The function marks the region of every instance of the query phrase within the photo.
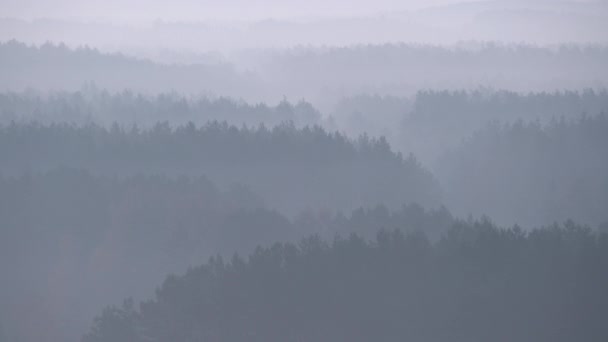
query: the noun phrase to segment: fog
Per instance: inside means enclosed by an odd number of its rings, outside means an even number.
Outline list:
[[[81,45],[92,45],[109,52],[119,51],[169,62],[192,61],[209,52],[216,52],[230,56],[244,49],[283,48],[298,46],[344,46],[356,44],[377,44],[402,42],[441,45],[472,41],[495,41],[549,45],[568,43],[604,44],[608,40],[607,29],[608,6],[606,2],[584,1],[487,1],[465,2],[454,0],[416,1],[315,1],[303,3],[271,0],[259,1],[197,1],[181,0],[169,5],[160,1],[53,1],[6,1],[2,3],[1,40],[16,39],[29,43],[41,44],[47,41],[62,42],[74,47]]]
[[[608,341],[608,155],[608,1],[392,1],[242,1],[82,1],[0,0],[0,342],[241,341]]]

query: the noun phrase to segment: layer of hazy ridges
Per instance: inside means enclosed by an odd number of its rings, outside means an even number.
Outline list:
[[[219,95],[242,94],[253,94],[259,91],[259,84],[255,85],[251,76],[240,74],[229,64],[214,64],[166,65],[154,63],[148,60],[138,59],[118,54],[107,54],[87,47],[72,49],[62,44],[57,45],[49,43],[39,46],[30,46],[14,41],[0,43],[0,71],[3,76],[0,80],[0,89],[22,90],[29,87],[42,90],[78,90],[87,82],[93,82],[103,88],[115,91],[126,89],[153,93],[173,90],[188,94],[214,94]]]
[[[336,103],[341,97],[364,93],[376,93],[386,95],[411,95],[423,88],[475,89],[481,85],[520,91],[552,91],[558,89],[602,88],[608,80],[608,48],[603,46],[581,45],[564,45],[553,48],[524,45],[478,44],[471,47],[445,47],[404,43],[321,48],[307,47],[279,50],[263,50],[244,53],[234,65],[218,63],[214,64],[165,65],[118,55],[105,54],[88,48],[71,49],[61,45],[46,44],[36,48],[12,41],[0,45],[0,89],[22,90],[27,87],[44,90],[78,90],[85,82],[94,82],[102,88],[118,92],[128,88],[138,92],[164,92],[172,90],[188,94],[211,94],[257,101],[277,100],[283,95],[292,98],[306,98],[318,106]],[[249,72],[235,71],[241,65]]]
[[[517,122],[510,124],[491,124],[480,130],[443,158],[439,165],[437,173],[444,187],[448,207],[459,215],[485,213],[499,222],[538,225],[570,218],[585,223],[595,225],[608,221],[608,153],[608,120],[605,114],[570,120],[555,120],[546,124]]]
[[[472,91],[428,90],[418,92],[408,112],[402,117],[401,128],[401,143],[392,143],[397,146],[408,146],[423,160],[433,162],[440,156],[480,129],[486,126],[489,122],[512,123],[519,121],[546,124],[553,120],[568,119],[578,119],[585,114],[594,116],[603,113],[608,113],[608,93],[605,89],[601,90],[586,89],[581,91],[569,90],[564,91],[521,93],[503,90],[480,89]]]
[[[249,254],[258,244],[266,245],[279,241],[293,241],[312,234],[330,238],[339,233],[347,235],[354,232],[370,238],[381,228],[427,232],[436,239],[453,223],[452,215],[444,209],[429,212],[416,205],[403,206],[394,212],[382,206],[357,210],[351,213],[303,212],[292,220],[266,207],[261,198],[242,185],[236,185],[223,189],[203,177],[136,176],[123,178],[92,175],[86,171],[62,168],[45,173],[32,172],[15,177],[0,177],[0,273],[4,276],[0,300],[0,317],[6,338],[12,340],[16,331],[22,331],[21,337],[31,340],[65,340],[83,333],[93,317],[103,306],[129,296],[144,297],[152,293],[156,285],[169,273],[185,271],[187,267],[199,264],[215,253],[231,255],[235,252]]]
[[[243,125],[256,126],[263,123],[268,126],[274,126],[282,122],[291,121],[298,126],[318,124],[321,119],[320,114],[310,103],[303,101],[293,104],[284,99],[275,106],[263,103],[251,104],[225,97],[185,96],[173,92],[147,96],[127,90],[116,93],[97,89],[93,84],[75,92],[56,92],[44,93],[31,90],[22,92],[6,92],[0,94],[0,123],[37,121],[46,124],[66,122],[79,124],[94,123],[108,126],[114,122],[127,125],[135,124],[141,127],[148,127],[159,121],[167,121],[174,125],[192,122],[198,125],[214,120],[223,121],[239,126]]]
[[[490,43],[470,47],[446,47],[403,44],[365,45],[341,47],[313,48],[306,47],[270,52],[261,52],[260,75],[272,79],[273,74],[278,76],[277,81],[282,87],[312,99],[324,95],[305,85],[313,84],[324,93],[333,92],[344,95],[356,93],[374,93],[394,95],[413,94],[420,89],[473,89],[483,86],[520,91],[552,91],[562,89],[580,89],[588,87],[600,88],[606,86],[608,79],[608,49],[604,46],[588,46],[564,45],[554,48],[512,44],[507,45]]]
[[[272,207],[287,213],[295,213],[307,208],[317,209],[348,210],[364,205],[383,203],[393,208],[406,203],[416,202],[426,206],[439,204],[439,189],[433,178],[412,156],[405,158],[392,150],[384,138],[375,139],[365,136],[352,140],[341,134],[328,132],[317,126],[298,129],[291,124],[283,124],[270,129],[263,126],[252,128],[231,126],[225,123],[212,122],[200,127],[190,124],[174,127],[166,123],[159,123],[149,130],[113,126],[109,129],[94,125],[79,126],[66,124],[10,124],[0,128],[0,155],[4,161],[0,168],[1,172],[14,173],[26,170],[46,170],[59,166],[64,166],[88,169],[97,174],[119,175],[161,173],[169,175],[204,175],[221,185],[240,183],[248,185]]]

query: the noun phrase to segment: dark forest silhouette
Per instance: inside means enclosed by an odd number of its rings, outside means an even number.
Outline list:
[[[145,130],[114,125],[109,128],[96,125],[81,126],[66,124],[10,124],[0,128],[0,154],[5,162],[0,168],[3,173],[14,174],[27,170],[42,171],[63,166],[88,169],[97,174],[117,175],[148,174],[166,174],[173,177],[181,175],[204,175],[223,186],[238,183],[246,184],[272,207],[293,214],[305,209],[351,210],[362,205],[367,206],[382,203],[392,208],[415,202],[427,206],[438,206],[440,196],[439,188],[431,174],[421,166],[413,156],[404,157],[393,151],[384,138],[370,138],[366,134],[355,140],[337,132],[331,133],[317,126],[298,129],[290,122],[270,128],[263,126],[252,128],[231,126],[224,122],[211,122],[200,127],[191,124],[173,127],[165,121]]]
[[[82,125],[93,123],[108,126],[115,122],[122,125],[137,125],[141,127],[149,127],[160,121],[166,121],[174,125],[182,125],[190,122],[201,125],[211,121],[224,121],[234,125],[257,126],[261,124],[272,127],[287,121],[293,122],[297,127],[320,124],[320,114],[311,104],[303,100],[292,104],[285,99],[273,107],[264,103],[252,104],[225,97],[184,96],[174,92],[158,94],[154,96],[148,96],[128,91],[114,93],[99,89],[93,84],[88,84],[74,92],[53,92],[46,94],[32,90],[20,92],[8,92],[0,94],[0,123],[7,124],[13,121],[23,123],[34,121],[46,124],[64,122]]]
[[[608,309],[608,274],[604,271],[608,264],[608,235],[598,235],[571,222],[525,233],[520,228],[500,229],[486,221],[457,223],[440,242],[432,245],[422,233],[404,234],[399,231],[381,231],[372,243],[353,235],[327,243],[316,237],[305,239],[298,244],[278,244],[258,249],[246,259],[236,256],[226,261],[220,257],[212,258],[207,264],[192,269],[182,276],[168,276],[154,298],[137,305],[127,300],[122,307],[108,307],[97,319],[90,333],[83,338],[84,342],[169,340],[274,341],[338,341],[402,340],[447,341],[495,340],[506,341],[602,341],[608,332],[604,319]]]

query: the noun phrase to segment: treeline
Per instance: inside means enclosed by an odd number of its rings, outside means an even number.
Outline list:
[[[387,118],[390,126],[370,125],[379,133],[387,132],[388,139],[395,149],[413,151],[433,173],[442,186],[444,204],[460,217],[470,214],[481,215],[486,214],[502,224],[518,223],[528,227],[542,225],[571,218],[594,226],[608,221],[608,156],[605,152],[608,148],[608,92],[592,90],[520,94],[507,91],[480,90],[472,92],[460,91],[421,91],[413,100],[374,96],[361,96],[345,100],[341,106],[341,121],[356,130],[365,128],[356,125],[361,117],[371,121],[375,118]],[[362,113],[356,108],[367,108]]]
[[[443,153],[491,122],[512,123],[518,121],[548,123],[552,120],[580,118],[584,114],[591,116],[608,112],[608,92],[604,90],[594,90],[523,93],[503,90],[481,89],[471,91],[431,90],[419,91],[413,98],[392,96],[370,95],[347,96],[340,100],[324,117],[311,103],[302,100],[294,104],[284,100],[273,106],[262,103],[250,104],[244,101],[223,97],[185,96],[174,93],[162,93],[155,95],[144,95],[130,91],[113,93],[90,84],[75,92],[52,92],[48,93],[33,91],[0,93],[0,123],[7,125],[14,121],[18,123],[38,122],[46,125],[66,122],[79,125],[94,123],[109,127],[115,122],[124,126],[137,125],[141,128],[150,128],[158,122],[166,121],[173,126],[186,124],[192,121],[197,127],[211,121],[225,121],[233,125],[255,127],[263,124],[271,128],[284,122],[293,122],[296,127],[319,125],[354,136],[366,134],[377,137],[384,136],[396,150],[412,152],[431,167]]]
[[[164,251],[169,255],[194,253],[194,259],[210,254],[252,250],[257,245],[292,239],[315,233],[325,237],[354,232],[367,237],[378,228],[413,230],[422,230],[437,240],[452,222],[452,218],[445,208],[427,211],[417,204],[405,205],[394,211],[380,205],[368,209],[358,208],[346,216],[341,212],[304,210],[291,219],[269,208],[260,197],[245,186],[238,184],[222,189],[204,177],[193,178],[181,177],[173,179],[165,176],[147,176],[141,175],[123,178],[96,176],[84,170],[62,168],[46,173],[25,174],[18,177],[0,177],[0,219],[3,227],[2,251],[20,253],[27,258],[29,254],[27,246],[33,247],[38,243],[58,247],[53,241],[60,241],[67,235],[80,245],[93,248],[111,237],[114,241],[139,251],[143,259],[152,258],[144,255]],[[35,248],[41,252],[47,248]]]
[[[544,125],[563,118],[567,120],[578,119],[584,115],[593,116],[603,113],[608,113],[608,93],[605,89],[597,90],[592,89],[521,93],[507,90],[497,90],[490,88],[482,88],[474,90],[421,90],[411,97],[400,96],[358,95],[343,98],[330,113],[329,123],[351,134],[361,134],[365,132],[373,136],[385,136],[394,148],[412,152],[430,167],[434,167],[439,157],[491,122],[506,123],[514,123],[520,120],[524,122],[538,122]]]
[[[392,150],[384,138],[379,139],[362,136],[355,140],[338,133],[328,132],[318,126],[298,128],[288,122],[270,129],[263,126],[253,128],[232,126],[226,123],[214,122],[198,127],[192,123],[174,127],[165,122],[143,130],[134,127],[124,128],[118,125],[107,128],[95,125],[52,124],[48,125],[14,123],[0,127],[0,155],[3,161],[0,172],[16,174],[25,170],[46,170],[63,166],[87,169],[98,174],[130,175],[136,173],[178,175],[204,175],[221,185],[236,183],[246,184],[272,207],[292,214],[306,208],[316,209],[349,210],[361,206],[383,203],[392,208],[412,202],[433,206],[439,203],[439,189],[431,174],[427,171],[411,156],[405,158]]]
[[[459,217],[487,214],[499,223],[508,225],[516,223],[529,227],[570,219],[593,225],[608,222],[608,153],[608,125],[606,115],[608,111],[608,92],[592,90],[520,94],[507,91],[479,90],[475,91],[422,91],[412,100],[375,96],[361,96],[346,100],[341,106],[342,123],[355,127],[359,117],[376,122],[373,118],[387,118],[390,126],[369,125],[378,132],[388,131],[387,137],[394,148],[411,151],[432,171],[442,187],[443,203]],[[359,113],[356,108],[367,108]]]
[[[225,123],[214,122],[198,127],[191,123],[174,127],[165,122],[156,124],[150,129],[140,130],[135,127],[125,128],[117,125],[107,128],[95,125],[41,124],[11,124],[0,127],[0,155],[3,161],[0,171],[9,174],[17,174],[25,170],[42,171],[63,166],[87,169],[97,174],[127,175],[140,173],[153,174],[205,176],[221,185],[236,183],[246,184],[272,207],[287,213],[295,213],[306,208],[350,211],[356,207],[383,203],[392,208],[414,202],[427,206],[439,205],[439,188],[432,176],[411,156],[405,158],[391,150],[385,139],[362,136],[354,141],[341,134],[328,132],[318,126],[297,128],[288,123],[270,129],[263,126],[253,128],[232,126]]]
[[[494,121],[538,120],[546,122],[553,119],[578,117],[582,114],[595,114],[608,111],[608,93],[606,89],[596,90],[588,88],[581,91],[568,90],[551,92],[540,92],[520,93],[504,90],[482,89],[471,91],[451,91],[447,90],[439,91],[430,90],[420,91],[416,95],[411,116],[413,120],[425,121],[450,126],[461,124],[464,126],[473,122]]]
[[[395,123],[389,139],[361,136],[355,139],[314,126],[299,127],[292,122],[268,126],[236,126],[212,121],[201,126],[191,123],[176,126],[166,122],[139,128],[129,125],[57,124],[53,118],[62,113],[69,116],[89,111],[101,114],[112,111],[152,117],[171,112],[186,116],[214,117],[216,113],[231,112],[234,121],[261,116],[269,118],[289,117],[293,118],[316,117],[314,108],[305,103],[294,105],[284,102],[275,107],[251,106],[223,99],[190,101],[169,95],[152,98],[125,93],[112,95],[97,91],[94,99],[86,99],[88,92],[68,94],[50,98],[11,94],[0,95],[4,116],[26,112],[49,118],[49,123],[19,121],[0,126],[0,171],[6,174],[18,174],[25,170],[47,170],[63,166],[88,169],[98,174],[132,175],[136,173],[199,176],[203,174],[224,187],[236,182],[247,185],[273,208],[292,216],[305,208],[349,211],[357,207],[383,203],[392,208],[414,202],[433,207],[442,202],[460,216],[486,214],[502,224],[542,225],[571,218],[587,224],[596,225],[608,221],[604,208],[608,205],[607,166],[606,154],[608,130],[604,110],[608,110],[608,94],[604,91],[541,93],[523,95],[505,91],[479,91],[473,92],[420,92],[411,106],[411,112],[402,114],[402,126]],[[396,98],[370,96],[354,98],[344,105],[353,110],[358,107],[368,108],[356,116],[371,117],[371,107],[377,107],[379,116],[386,110],[394,122],[400,101]],[[432,170],[433,176],[412,157],[404,158],[392,149],[396,146],[405,151],[414,151]]]
[[[13,40],[0,43],[0,72],[3,76],[0,80],[0,89],[21,91],[28,88],[43,90],[65,90],[74,91],[79,89],[88,82],[93,82],[103,88],[113,91],[121,91],[125,89],[132,89],[139,92],[148,93],[166,92],[173,90],[185,94],[232,95],[237,98],[262,94],[264,91],[253,75],[240,73],[235,70],[234,66],[225,63],[207,64],[172,65],[155,63],[149,60],[133,58],[120,54],[108,54],[89,47],[70,48],[63,44],[46,43],[40,46],[28,45]]]
[[[361,208],[347,213],[303,211],[291,219],[269,208],[260,197],[243,185],[222,188],[203,177],[132,176],[123,178],[93,175],[87,171],[62,168],[46,173],[33,173],[0,179],[0,272],[3,276],[3,289],[0,293],[0,316],[7,340],[13,340],[17,333],[24,340],[68,340],[79,334],[101,307],[133,294],[151,294],[158,283],[169,273],[183,271],[215,254],[230,255],[234,253],[248,254],[259,245],[268,245],[278,241],[296,241],[312,233],[329,240],[336,235],[356,234],[372,238],[378,229],[399,229],[405,232],[425,231],[436,241],[453,224],[453,218],[445,208],[428,211],[417,205],[407,205],[393,211],[384,206]]]
[[[508,124],[490,123],[460,143],[449,147],[434,166],[432,175],[411,156],[404,158],[393,150],[385,139],[370,138],[364,135],[355,140],[338,133],[330,133],[317,126],[300,128],[287,123],[275,127],[239,128],[224,123],[212,122],[200,127],[193,124],[173,127],[167,123],[160,123],[149,129],[126,128],[116,125],[109,128],[94,125],[42,124],[10,124],[0,128],[0,171],[8,175],[15,175],[25,171],[46,171],[63,166],[86,169],[101,175],[165,174],[171,177],[204,175],[224,188],[236,183],[245,184],[269,206],[291,217],[306,208],[350,211],[360,206],[373,206],[382,203],[394,210],[403,204],[418,203],[426,207],[436,207],[442,202],[461,218],[469,214],[488,215],[501,224],[521,224],[527,227],[571,219],[595,226],[608,221],[608,160],[605,152],[608,147],[608,123],[605,115],[582,116],[578,119],[554,119],[546,123],[517,121]]]
[[[411,96],[421,89],[474,89],[481,86],[525,92],[534,91],[552,91],[558,89],[581,89],[589,87],[606,87],[608,79],[606,64],[608,48],[602,46],[564,45],[553,48],[524,45],[481,44],[469,47],[448,47],[408,44],[385,44],[319,48],[306,47],[278,50],[257,50],[242,54],[241,60],[227,63],[167,65],[120,55],[103,53],[91,48],[69,48],[62,44],[57,45],[49,43],[39,46],[30,46],[14,41],[0,43],[0,89],[20,91],[29,87],[41,90],[76,90],[91,81],[103,88],[114,92],[129,89],[139,92],[156,94],[173,90],[185,94],[208,94],[241,98],[254,102],[275,102],[284,95],[290,98],[305,98],[324,110],[342,98],[364,93],[398,96]]]
[[[491,122],[512,123],[519,121],[546,124],[553,120],[567,119],[577,119],[586,114],[592,116],[608,112],[608,93],[605,89],[601,90],[586,89],[582,91],[566,91],[527,93],[522,94],[510,91],[483,89],[472,91],[421,91],[417,93],[411,109],[401,123],[403,140],[401,144],[409,146],[419,155],[428,154],[429,159],[436,158]]]
[[[83,342],[222,340],[227,341],[404,341],[560,341],[605,341],[608,331],[604,319],[608,313],[608,234],[599,235],[584,227],[571,222],[528,232],[518,228],[500,229],[487,221],[457,223],[438,243],[432,244],[422,233],[404,234],[399,231],[382,231],[371,242],[354,235],[327,243],[317,237],[306,238],[298,244],[285,243],[259,248],[247,258],[236,256],[228,260],[217,257],[181,276],[169,276],[153,298],[138,305],[128,299],[122,307],[109,307],[98,317],[89,333],[84,336]]]
[[[444,156],[436,172],[443,185],[445,202],[449,208],[459,215],[469,213],[486,214],[499,222],[516,222],[531,225],[538,225],[553,221],[572,219],[594,225],[608,222],[608,169],[608,118],[605,114],[570,120],[554,120],[546,124],[517,122],[510,124],[491,124],[480,130]]]
[[[0,94],[0,123],[8,124],[12,121],[19,122],[37,122],[47,124],[64,122],[79,124],[95,123],[108,126],[115,122],[125,125],[138,125],[142,127],[148,127],[160,121],[167,121],[174,125],[185,124],[189,122],[201,125],[209,121],[224,121],[239,126],[243,125],[256,126],[263,124],[273,127],[283,122],[291,121],[297,126],[320,124],[321,115],[311,104],[302,100],[294,104],[284,100],[273,107],[260,102],[254,105],[224,97],[214,98],[202,96],[187,97],[173,92],[147,96],[129,91],[114,93],[99,89],[92,83],[75,92],[51,92],[47,94],[31,90],[22,92],[8,92]]]
[[[557,89],[580,89],[588,87],[605,87],[608,76],[605,61],[608,57],[608,48],[601,46],[590,46],[564,45],[553,48],[528,45],[487,43],[468,47],[449,47],[399,43],[387,44],[318,48],[303,47],[286,50],[262,52],[259,75],[270,78],[274,75],[282,75],[285,81],[281,84],[288,93],[295,92],[310,99],[325,98],[328,92],[345,96],[364,93],[377,93],[383,95],[412,95],[421,89],[473,89],[483,86],[499,89],[509,89],[520,92],[539,91],[553,91]],[[317,86],[316,92],[312,84]]]

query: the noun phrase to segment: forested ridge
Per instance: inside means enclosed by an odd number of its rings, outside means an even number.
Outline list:
[[[298,126],[313,125],[321,122],[320,113],[309,103],[302,100],[293,104],[284,99],[275,106],[271,106],[264,103],[250,104],[242,100],[238,101],[227,97],[197,96],[184,96],[174,92],[161,93],[156,95],[146,95],[132,91],[112,92],[98,89],[94,84],[87,84],[77,91],[69,92],[52,92],[48,94],[31,90],[20,92],[6,92],[0,94],[0,122],[7,124],[12,121],[24,123],[34,121],[47,124],[61,122],[80,124],[94,123],[106,126],[116,123],[124,125],[137,125],[141,127],[149,127],[160,121],[167,121],[174,125],[181,125],[191,122],[201,125],[209,121],[225,121],[238,126],[244,125],[255,126],[264,124],[271,127],[291,120]]]
[[[354,135],[366,133],[375,136],[385,136],[395,149],[410,151],[430,167],[435,167],[438,160],[448,150],[458,145],[477,131],[484,129],[489,123],[512,124],[518,121],[539,123],[544,125],[561,120],[578,120],[583,116],[592,117],[608,112],[608,94],[605,89],[560,90],[552,91],[518,92],[502,89],[481,88],[469,90],[435,89],[418,90],[414,96],[386,96],[363,94],[346,97],[340,100],[330,112],[329,123]]]
[[[393,208],[413,202],[438,206],[440,193],[433,176],[419,164],[413,156],[404,157],[393,151],[384,138],[371,138],[365,135],[354,140],[337,132],[329,132],[318,126],[297,128],[290,122],[270,128],[259,126],[254,128],[233,126],[223,122],[211,122],[199,127],[192,123],[175,127],[165,122],[144,130],[133,127],[86,125],[55,124],[43,125],[35,123],[23,124],[14,123],[0,127],[0,155],[6,162],[0,168],[1,172],[13,173],[29,170],[47,170],[63,166],[88,169],[98,174],[119,175],[164,173],[171,176],[188,175],[204,175],[221,185],[243,183],[249,186],[275,208],[284,210],[292,214],[306,208],[316,209],[351,210],[359,206],[383,203]]]
[[[399,231],[380,231],[374,241],[367,241],[355,235],[335,239],[328,243],[314,236],[303,240],[298,244],[278,244],[258,249],[246,259],[236,255],[227,261],[218,256],[180,276],[169,276],[157,291],[155,297],[138,305],[127,300],[122,307],[108,307],[96,321],[90,333],[83,338],[84,342],[169,340],[276,341],[334,341],[338,340],[367,341],[373,340],[400,341],[407,339],[419,341],[477,341],[497,339],[501,341],[571,341],[582,337],[587,341],[602,341],[607,332],[604,319],[608,305],[608,274],[604,271],[608,264],[608,235],[594,233],[590,229],[570,222],[527,232],[519,228],[501,229],[486,221],[456,223],[439,242],[432,245],[423,233],[404,234]]]
[[[241,58],[230,62],[194,63],[184,65],[154,63],[149,60],[120,54],[103,52],[86,46],[71,47],[61,44],[28,45],[17,41],[0,42],[0,69],[4,76],[0,81],[0,89],[21,91],[29,87],[41,90],[78,90],[84,83],[92,81],[100,87],[112,91],[130,89],[139,92],[156,94],[173,90],[183,94],[207,94],[245,99],[254,102],[274,102],[286,95],[292,98],[306,98],[317,103],[334,103],[342,97],[366,93],[381,93],[391,95],[413,95],[422,89],[472,89],[482,86],[510,89],[520,92],[554,91],[560,89],[580,89],[592,85],[596,88],[605,87],[607,74],[604,62],[608,56],[608,49],[602,45],[574,45],[562,44],[550,47],[525,44],[506,44],[482,43],[459,47],[405,43],[363,44],[341,47],[325,47],[303,46],[280,50],[244,51]],[[247,67],[237,69],[239,61]]]
[[[608,93],[604,90],[587,89],[580,91],[567,91],[519,93],[503,90],[481,89],[473,91],[436,91],[430,90],[418,92],[409,114],[405,116],[402,122],[404,145],[418,145],[421,153],[426,152],[432,157],[437,157],[447,149],[456,145],[477,131],[482,129],[489,123],[511,124],[521,121],[525,123],[536,122],[544,125],[561,120],[576,120],[584,116],[595,116],[608,112]]]
[[[292,219],[269,207],[262,198],[240,183],[223,189],[206,178],[141,175],[125,177],[96,176],[84,170],[61,168],[46,172],[31,172],[17,177],[7,176],[0,178],[0,267],[6,276],[0,298],[5,312],[12,312],[12,316],[4,316],[2,321],[11,324],[36,320],[45,323],[38,329],[28,330],[27,338],[40,339],[46,336],[54,340],[61,336],[52,334],[55,314],[82,326],[89,326],[91,317],[104,305],[137,293],[150,293],[166,274],[196,266],[213,254],[230,255],[237,252],[246,255],[260,245],[268,245],[278,241],[295,241],[311,234],[327,239],[352,233],[372,238],[379,228],[400,229],[407,232],[426,231],[432,239],[438,239],[452,224],[454,219],[446,209],[428,210],[414,204],[391,210],[384,206],[362,208],[341,214],[334,211],[302,211]],[[30,310],[18,310],[25,305]]]
[[[497,220],[508,222],[516,216],[519,222],[529,222],[535,226],[551,220],[558,221],[570,219],[595,225],[607,222],[608,194],[608,118],[604,113],[596,116],[585,116],[570,120],[563,119],[553,120],[544,125],[537,122],[527,123],[520,121],[509,124],[490,124],[479,130],[461,144],[445,154],[439,167],[446,200],[456,212],[474,212],[486,214]]]
[[[385,138],[370,138],[366,134],[354,139],[342,133],[329,131],[319,126],[296,127],[292,122],[273,126],[240,127],[217,121],[198,126],[192,123],[174,126],[166,122],[142,129],[135,126],[20,123],[13,122],[0,127],[0,154],[5,162],[0,168],[5,174],[14,174],[24,171],[46,171],[63,166],[89,169],[98,174],[115,175],[154,174],[165,173],[173,177],[184,175],[196,176],[202,174],[222,186],[240,183],[247,185],[272,207],[293,215],[306,208],[350,211],[361,205],[373,206],[381,203],[393,208],[414,202],[434,208],[443,203],[460,217],[488,215],[501,223],[537,226],[570,219],[595,226],[607,221],[608,185],[606,178],[608,161],[606,153],[608,126],[605,113],[530,121],[516,120],[511,123],[489,122],[443,152],[432,169],[422,164],[411,154],[406,157],[395,151]]]

